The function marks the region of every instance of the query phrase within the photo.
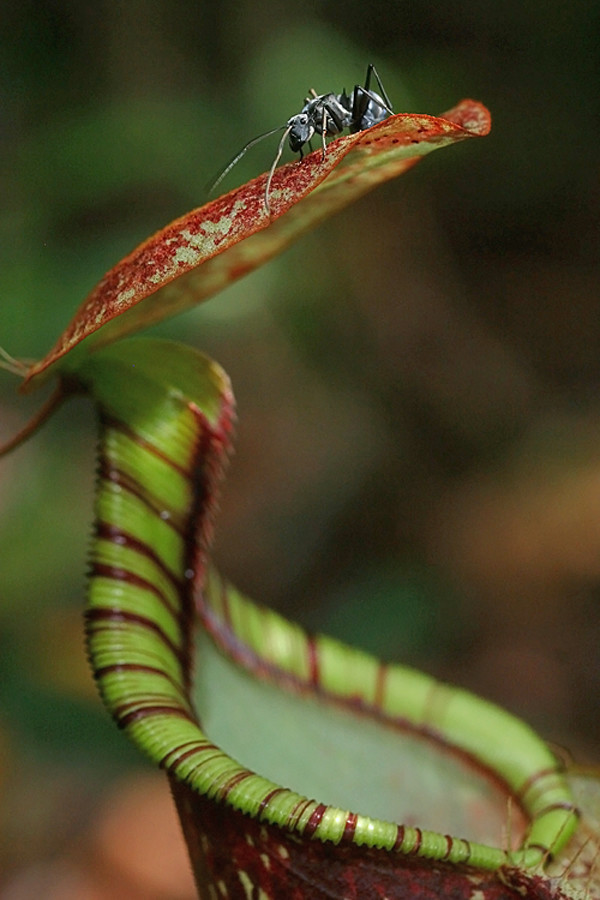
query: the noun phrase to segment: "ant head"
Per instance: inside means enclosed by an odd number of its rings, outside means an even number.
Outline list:
[[[290,147],[293,152],[299,152],[305,143],[311,139],[315,130],[314,125],[309,115],[305,113],[299,113],[288,120],[289,136],[289,143]]]

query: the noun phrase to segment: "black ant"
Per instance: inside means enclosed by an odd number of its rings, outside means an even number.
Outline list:
[[[268,174],[264,200],[266,211],[270,214],[269,196],[272,179],[282,154],[287,138],[292,151],[301,153],[299,159],[303,159],[303,147],[307,142],[312,151],[311,140],[315,133],[321,135],[323,159],[326,153],[326,136],[340,134],[346,127],[353,134],[369,128],[393,114],[391,104],[374,64],[368,64],[364,87],[357,84],[349,96],[344,90],[339,94],[330,93],[319,95],[312,89],[301,111],[293,116],[283,125],[268,131],[250,140],[223,169],[212,184],[209,193],[213,193],[224,178],[253,145],[283,129],[283,133],[276,155]],[[369,88],[372,75],[376,79],[381,96]]]

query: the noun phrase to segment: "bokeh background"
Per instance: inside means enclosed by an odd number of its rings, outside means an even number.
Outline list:
[[[494,114],[492,135],[431,156],[408,175],[361,200],[256,274],[154,333],[189,341],[219,359],[232,377],[240,408],[237,450],[223,495],[216,550],[219,565],[243,590],[304,623],[473,689],[527,718],[567,758],[597,763],[600,755],[600,367],[599,162],[600,7],[591,0],[399,2],[344,0],[204,3],[178,0],[82,3],[78,0],[0,0],[0,129],[1,177],[0,345],[17,357],[41,357],[102,274],[150,233],[204,201],[206,183],[242,144],[297,112],[308,89],[340,91],[362,81],[367,62],[375,62],[396,110],[439,113],[467,95],[485,102]],[[95,420],[89,402],[71,401],[36,438],[0,465],[0,893],[3,898],[187,898],[192,890],[164,787],[107,719],[96,698],[83,652],[81,618],[94,477]],[[16,396],[17,379],[0,371],[0,438],[14,434],[43,398]],[[230,188],[269,167],[277,138],[251,150],[222,187]]]

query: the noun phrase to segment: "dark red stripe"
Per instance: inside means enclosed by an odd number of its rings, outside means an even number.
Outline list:
[[[286,788],[276,788],[269,792],[261,801],[259,806],[258,813],[259,819],[264,812],[271,801],[273,799],[278,795],[286,792]]]
[[[204,757],[195,763],[192,770],[194,773],[198,771],[204,767],[217,758],[222,759],[225,754],[221,749],[215,746],[215,751],[212,755],[205,758]]]
[[[356,813],[348,813],[346,820],[342,837],[342,841],[347,842],[351,842],[354,838],[355,833],[357,824],[358,817]]]
[[[99,474],[100,478],[117,486],[121,491],[125,491],[135,497],[147,507],[151,512],[159,517],[165,524],[169,526],[183,539],[185,531],[181,512],[172,508],[166,509],[158,502],[156,497],[139,481],[117,467],[101,452],[99,464]]]
[[[301,819],[306,809],[307,809],[312,805],[312,801],[308,799],[303,799],[298,802],[292,810],[288,817],[288,824],[290,828],[293,828]]]
[[[175,749],[170,751],[161,759],[159,764],[162,768],[166,768],[170,771],[175,771],[179,765],[194,756],[207,750],[218,750],[218,747],[207,740],[203,741],[192,741],[184,743]]]
[[[463,838],[462,840],[461,838],[461,843],[465,846],[467,850],[467,854],[466,857],[463,862],[466,864],[468,863],[471,857],[472,851],[470,843],[468,840]]]
[[[445,860],[449,858],[452,851],[454,841],[450,835],[446,834],[445,833],[444,838],[446,842],[446,852],[442,858]]]
[[[311,838],[314,834],[319,826],[327,809],[326,804],[318,804],[311,815],[303,831],[303,835],[308,838]]]
[[[414,831],[416,836],[414,845],[411,852],[417,854],[421,848],[422,842],[422,832],[420,828],[416,827],[415,826]]]
[[[193,474],[193,466],[190,468],[185,468],[174,461],[170,456],[148,441],[123,421],[118,419],[103,411],[102,419],[104,424],[108,427],[125,435],[134,443],[165,463],[172,469],[177,472],[185,478],[189,480]]]
[[[117,663],[95,669],[94,674],[94,678],[101,679],[108,674],[117,674],[121,672],[130,671],[142,672],[163,677],[166,680],[181,693],[182,697],[186,698],[183,689],[180,683],[164,670],[158,667],[135,663]]]
[[[85,614],[87,622],[92,625],[103,624],[110,628],[120,623],[134,623],[155,633],[180,664],[184,662],[182,650],[176,646],[157,623],[147,617],[117,608],[107,607],[94,607],[87,610]]]
[[[394,844],[394,850],[401,850],[405,835],[405,827],[402,825],[397,825],[397,833],[396,838]]]
[[[225,801],[233,789],[241,783],[254,775],[254,773],[248,770],[239,772],[232,776],[218,793],[218,796]]]
[[[167,565],[157,552],[150,546],[138,538],[115,525],[104,521],[97,521],[95,531],[97,538],[125,547],[150,560],[179,593],[183,586],[183,582]]]
[[[176,621],[179,617],[179,607],[173,605],[159,587],[152,582],[126,569],[116,566],[100,562],[92,561],[90,576],[101,577],[121,582],[140,588],[153,594],[160,600],[162,604],[174,618]]]
[[[160,715],[168,715],[177,718],[181,718],[191,722],[197,724],[194,717],[180,706],[163,704],[155,704],[144,706],[140,706],[127,712],[127,710],[131,704],[128,704],[114,709],[113,714],[120,728],[125,728],[134,722],[140,721],[144,719]]]

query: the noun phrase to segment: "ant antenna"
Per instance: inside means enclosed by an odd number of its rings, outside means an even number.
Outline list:
[[[224,179],[250,148],[264,139],[287,127],[283,125],[268,131],[250,140],[225,166],[218,174],[215,179],[211,181],[207,187],[207,192],[209,196],[213,194]],[[286,136],[289,132],[289,128],[281,141],[278,160],[283,149],[283,142]]]

